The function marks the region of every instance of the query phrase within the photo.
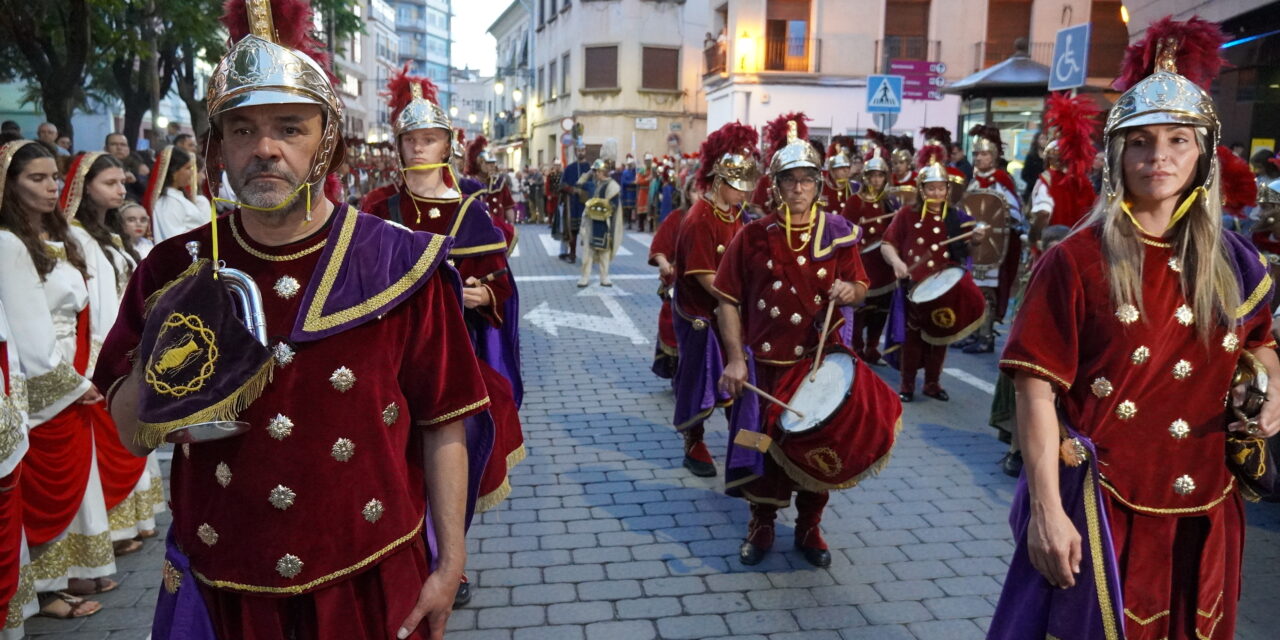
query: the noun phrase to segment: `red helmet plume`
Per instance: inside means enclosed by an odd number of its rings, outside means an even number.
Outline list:
[[[857,155],[857,144],[854,136],[844,135],[834,135],[831,140],[826,153],[828,157],[835,154],[842,148],[852,156]]]
[[[995,148],[996,152],[996,156],[1002,156],[1004,152],[1004,144],[1001,138],[1000,130],[993,126],[980,124],[972,126],[968,133],[971,136],[975,136],[989,141]]]
[[[1127,47],[1121,67],[1121,73],[1111,86],[1118,91],[1125,91],[1154,72],[1157,55],[1161,46],[1172,40],[1176,42],[1175,64],[1178,73],[1207,91],[1212,82],[1227,63],[1220,53],[1220,47],[1227,39],[1217,24],[1202,19],[1197,16],[1185,21],[1174,21],[1170,15],[1149,25],[1144,39]]]
[[[1230,152],[1229,148],[1219,145],[1216,150],[1221,169],[1222,179],[1221,190],[1224,202],[1224,208],[1237,213],[1246,207],[1253,206],[1257,199],[1257,183],[1253,173],[1247,161],[1236,156]]]
[[[808,128],[805,122],[811,119],[802,112],[793,112],[781,115],[767,123],[764,128],[761,136],[768,148],[770,154],[774,153],[787,144],[788,123],[794,121],[797,127],[797,137],[808,140]]]
[[[283,46],[303,52],[322,66],[329,75],[331,80],[337,81],[331,72],[329,56],[324,43],[312,36],[310,29],[313,24],[313,10],[308,0],[271,0],[272,21],[276,34],[276,42]],[[228,30],[232,42],[237,42],[249,34],[249,22],[246,4],[246,0],[226,0],[223,6],[224,11],[220,21]]]
[[[479,175],[481,172],[479,157],[487,147],[488,141],[484,135],[479,135],[469,143],[466,148],[466,174],[472,176]]]
[[[1070,96],[1067,92],[1057,92],[1050,95],[1046,101],[1045,124],[1056,131],[1060,163],[1066,173],[1078,176],[1087,176],[1091,169],[1096,152],[1093,141],[1099,124],[1100,109],[1094,100],[1085,95]]]
[[[952,142],[952,137],[950,131],[944,127],[922,127],[920,132],[926,143],[935,142],[945,148],[949,148]]]
[[[697,155],[700,162],[696,175],[696,184],[699,189],[706,189],[710,187],[714,179],[713,171],[720,160],[725,154],[738,153],[754,156],[758,155],[759,136],[754,128],[736,121],[724,125],[710,134],[702,144]]]
[[[432,81],[425,77],[413,76],[409,74],[410,63],[406,63],[396,74],[389,79],[386,89],[381,95],[388,97],[388,105],[391,110],[390,118],[392,122],[396,121],[402,110],[412,101],[412,85],[416,84],[421,88],[422,97],[431,102],[438,104],[438,88]]]

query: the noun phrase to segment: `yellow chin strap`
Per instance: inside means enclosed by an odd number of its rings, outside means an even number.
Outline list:
[[[306,206],[306,216],[303,224],[309,223],[312,219],[311,183],[305,182],[292,191],[281,204],[271,207],[259,207],[251,205],[232,199],[227,199],[215,196],[211,200],[210,204],[212,261],[214,270],[214,276],[216,280],[219,261],[219,247],[217,227],[217,216],[216,203],[226,203],[240,208],[263,212],[279,211],[291,205],[299,193],[305,192]]]
[[[943,219],[945,219],[948,213],[949,203],[946,198],[940,199],[933,199],[925,198],[922,200],[921,215],[921,221],[926,217],[930,204],[935,203],[941,203],[942,209],[940,214]]]
[[[1199,198],[1207,197],[1207,190],[1202,186],[1194,188],[1187,197],[1178,205],[1170,219],[1165,231],[1173,228],[1180,220],[1186,216],[1192,206]],[[1127,201],[1121,201],[1121,208],[1122,210],[1136,228],[1147,235],[1157,235],[1150,232],[1143,227],[1135,218]]]

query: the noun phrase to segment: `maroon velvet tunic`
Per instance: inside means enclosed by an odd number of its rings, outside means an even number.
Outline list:
[[[680,225],[675,258],[676,284],[675,304],[679,312],[692,316],[708,319],[715,328],[714,313],[719,301],[695,277],[700,274],[715,274],[731,241],[745,225],[740,213],[720,211],[706,198],[701,198],[690,207]]]
[[[1235,481],[1225,463],[1224,399],[1241,350],[1272,346],[1270,315],[1263,310],[1239,326],[1216,328],[1207,342],[1198,337],[1190,304],[1180,288],[1181,265],[1169,243],[1143,234],[1142,305],[1115,306],[1111,301],[1099,234],[1090,228],[1074,234],[1042,256],[1037,264],[999,365],[1009,376],[1030,375],[1052,382],[1067,421],[1096,445],[1103,487],[1110,502],[1110,522],[1122,578],[1128,639],[1194,637],[1181,623],[1194,619],[1195,634],[1215,639],[1231,637],[1240,582],[1239,567],[1244,532],[1243,515]],[[1247,317],[1258,302],[1259,292],[1243,291],[1238,317]]]
[[[202,583],[225,592],[274,597],[326,591],[395,556],[418,561],[397,552],[417,543],[422,531],[425,502],[420,450],[421,433],[487,409],[488,397],[467,334],[457,293],[441,273],[432,273],[419,290],[382,316],[323,339],[294,345],[289,338],[306,291],[327,242],[332,220],[309,237],[288,245],[268,248],[247,237],[236,212],[218,219],[221,260],[251,276],[261,289],[269,339],[278,364],[263,394],[239,415],[254,428],[238,437],[181,447],[174,460],[172,478],[173,535]],[[119,319],[102,350],[95,378],[101,389],[111,387],[131,370],[129,353],[138,345],[144,326],[145,299],[180,274],[191,262],[183,244],[199,240],[202,258],[210,256],[211,234],[207,225],[158,245],[139,267],[125,294]]]

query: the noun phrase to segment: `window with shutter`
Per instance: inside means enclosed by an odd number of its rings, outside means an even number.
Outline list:
[[[617,66],[617,45],[586,47],[584,54],[584,80],[583,89],[610,89],[618,87]]]
[[[560,95],[569,95],[569,84],[570,70],[569,53],[564,53],[561,62]]]
[[[679,89],[679,49],[663,47],[642,47],[642,78],[641,87],[645,89],[664,90],[674,91]]]
[[[557,62],[553,60],[549,63],[548,68],[547,97],[548,100],[553,100],[557,98],[556,89],[556,84],[555,80],[557,76]]]

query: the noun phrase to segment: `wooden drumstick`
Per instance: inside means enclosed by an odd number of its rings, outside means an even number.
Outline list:
[[[978,223],[973,230],[957,235],[936,244],[940,247],[965,239],[971,236],[981,230],[986,230],[990,225],[983,223]],[[912,270],[926,259],[923,255],[915,260],[908,270]]]
[[[810,373],[809,378],[812,383],[816,379],[816,374],[822,362],[825,340],[829,330],[835,304],[835,299],[831,298],[827,308],[823,328],[813,366]]]
[[[744,381],[742,384],[747,389],[753,392],[767,400],[798,416],[799,418],[804,419],[805,415],[784,402],[771,395],[750,383]]]

